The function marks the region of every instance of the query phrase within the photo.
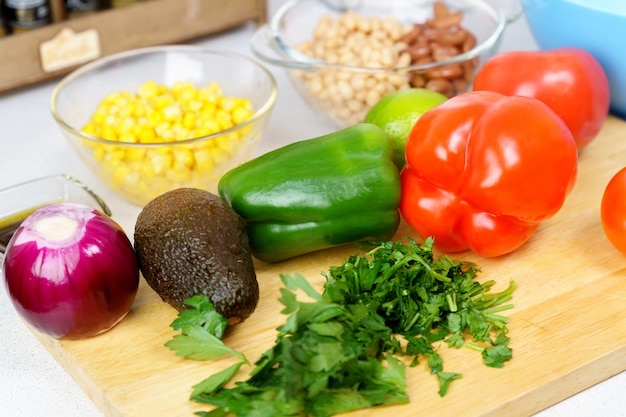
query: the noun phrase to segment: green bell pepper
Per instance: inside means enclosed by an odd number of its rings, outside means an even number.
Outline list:
[[[247,231],[253,255],[262,261],[275,262],[338,245],[367,240],[388,240],[394,235],[400,220],[398,208],[401,190],[398,170],[394,163],[392,146],[385,132],[376,125],[361,123],[330,134],[293,143],[260,156],[229,171],[221,179],[218,186],[219,195],[247,222]]]

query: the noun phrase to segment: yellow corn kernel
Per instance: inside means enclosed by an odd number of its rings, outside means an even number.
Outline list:
[[[156,135],[157,138],[162,139],[164,135],[164,133],[169,131],[171,130],[171,126],[168,122],[164,121],[154,126],[154,131]]]
[[[194,153],[195,167],[199,172],[208,173],[212,172],[214,168],[213,157],[213,152],[211,148],[205,148],[197,150]]]
[[[192,151],[188,149],[173,149],[173,157],[174,161],[173,166],[178,169],[190,169],[194,164],[194,155]]]
[[[155,126],[163,122],[163,113],[155,109],[152,109],[148,111],[147,116],[147,124],[152,125],[150,126]]]
[[[185,103],[184,108],[186,112],[194,113],[198,113],[202,110],[204,106],[204,102],[200,100],[196,99],[193,99],[186,102]]]
[[[89,122],[82,128],[82,132],[83,132],[90,135],[97,135],[97,128],[94,122]]]
[[[238,107],[238,103],[236,98],[228,97],[221,97],[219,101],[219,105],[222,110],[228,113],[232,112],[234,109]]]
[[[131,133],[133,131],[134,127],[136,124],[135,119],[131,117],[125,117],[121,119],[115,124],[116,128],[116,133],[120,136],[123,134]]]
[[[230,154],[224,150],[220,147],[215,147],[212,151],[213,162],[215,166],[219,166],[223,165],[229,161],[230,159]]]
[[[190,135],[190,130],[182,126],[178,125],[173,131],[174,135],[174,139],[177,141],[183,141],[192,138],[191,133]]]
[[[110,140],[117,140],[117,134],[112,126],[106,124],[101,127],[100,133],[100,137]]]
[[[162,141],[167,142],[175,140],[176,136],[174,131],[170,129],[166,130],[162,130],[159,135],[160,139],[162,139]]]
[[[190,136],[194,138],[198,138],[211,135],[214,131],[208,128],[202,126],[197,128],[190,131]]]
[[[147,106],[142,102],[138,100],[135,100],[133,111],[131,115],[137,119],[144,118],[150,109],[149,106]]]
[[[98,161],[103,161],[107,152],[107,151],[104,146],[99,144],[95,144],[93,147],[93,152],[94,158]]]
[[[171,189],[172,185],[170,181],[164,177],[155,177],[146,185],[150,192],[150,198],[153,198]]]
[[[109,94],[104,98],[102,102],[106,105],[110,105],[115,103],[119,101],[122,97],[124,92],[120,91],[118,92],[113,92]]]
[[[102,106],[99,106],[96,110],[92,116],[91,121],[93,124],[98,125],[102,124],[108,115],[107,109]]]
[[[113,114],[110,114],[106,116],[102,123],[104,125],[113,126],[117,124],[118,120],[117,115]]]
[[[152,81],[147,81],[141,85],[138,89],[137,93],[139,97],[146,98],[151,98],[156,96],[160,94],[160,90],[159,86],[156,82]]]
[[[184,169],[174,169],[167,171],[165,175],[167,179],[175,183],[183,184],[189,182],[191,178],[191,171]]]
[[[142,143],[152,143],[156,141],[156,134],[154,130],[150,127],[148,126],[141,126],[137,133],[137,142]]]
[[[228,154],[232,154],[234,149],[234,144],[235,146],[238,140],[238,135],[234,133],[231,133],[231,134],[220,137],[218,142],[217,143],[219,148],[223,151]]]
[[[233,125],[233,124],[229,113],[223,110],[217,110],[215,114],[215,120],[221,128],[218,130],[225,130],[235,125]]]
[[[223,130],[220,125],[218,121],[214,119],[209,119],[211,120],[205,120],[201,127],[209,131],[210,133],[208,134],[213,134]]]
[[[147,153],[143,161],[137,170],[142,178],[147,179],[153,178],[156,174],[154,168],[150,162],[150,157]]]
[[[182,118],[182,126],[189,130],[190,130],[196,127],[197,118],[195,114],[193,113],[185,113]]]
[[[235,125],[239,124],[243,122],[253,116],[253,114],[254,114],[252,110],[246,107],[239,107],[235,109],[234,109],[232,113],[232,120]]]
[[[172,163],[172,157],[168,147],[168,153],[156,151],[152,153],[149,157],[149,161],[154,171],[155,175],[159,175],[167,171],[171,167]]]
[[[159,109],[160,110],[172,105],[175,103],[174,98],[170,95],[164,94],[153,98],[151,102],[155,109]]]
[[[123,132],[119,134],[118,135],[118,139],[116,139],[120,142],[127,143],[135,143],[136,136],[131,132]]]
[[[208,101],[204,101],[203,104],[202,108],[199,112],[199,116],[200,115],[202,119],[207,120],[211,119],[215,116],[214,115],[218,108],[218,106],[216,102]]]
[[[122,100],[118,105],[118,113],[119,117],[123,118],[127,118],[133,116],[136,110],[137,106],[134,100]]]
[[[123,185],[128,179],[131,172],[132,172],[129,167],[123,164],[121,164],[114,167],[112,175],[112,182],[116,185]]]
[[[177,103],[172,103],[172,104],[162,109],[163,113],[163,119],[170,122],[178,120],[182,117],[182,111],[179,104]]]
[[[181,101],[185,102],[189,102],[196,99],[198,95],[198,91],[197,90],[191,83],[186,83],[186,84],[182,86],[177,95],[178,99]]]
[[[144,158],[146,154],[146,150],[142,148],[136,148],[132,147],[134,148],[127,148],[125,157],[126,156],[125,160],[131,162],[135,162],[142,161]]]
[[[102,162],[111,168],[115,168],[121,164],[125,157],[125,153],[124,150],[114,147],[116,148],[109,149],[103,156]]]
[[[175,96],[179,96],[182,90],[186,88],[187,86],[191,85],[189,82],[177,81],[172,84],[170,88],[170,92]]]
[[[214,82],[205,87],[200,89],[198,93],[198,98],[205,102],[212,103],[217,103],[222,95],[221,89]]]

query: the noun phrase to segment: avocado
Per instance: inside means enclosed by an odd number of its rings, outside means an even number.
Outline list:
[[[179,311],[186,309],[185,300],[196,295],[206,295],[212,302],[216,311],[229,320],[229,324],[240,322],[250,316],[256,307],[259,296],[259,289],[244,220],[220,197],[207,191],[194,188],[179,188],[162,194],[151,201],[142,209],[136,221],[134,235],[134,245],[142,275],[151,288],[166,302]]]

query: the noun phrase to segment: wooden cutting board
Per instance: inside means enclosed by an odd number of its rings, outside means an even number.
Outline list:
[[[500,370],[483,366],[480,355],[466,348],[454,350],[441,346],[445,370],[463,373],[463,378],[452,383],[447,396],[439,398],[436,378],[428,374],[425,363],[406,369],[411,401],[408,405],[376,408],[349,413],[353,416],[528,416],[626,369],[626,257],[611,246],[603,233],[599,213],[602,194],[611,176],[626,164],[626,122],[610,117],[599,136],[581,153],[578,180],[564,207],[556,216],[545,222],[527,244],[512,254],[496,259],[483,259],[468,253],[451,256],[474,261],[481,267],[480,280],[495,279],[500,290],[513,278],[518,285],[513,301],[515,308],[508,312],[514,358]],[[168,326],[177,314],[142,281],[135,304],[128,316],[114,329],[95,338],[79,341],[57,341],[38,334],[39,338],[107,416],[141,417],[148,416],[192,416],[195,411],[210,409],[187,400],[193,385],[233,362],[229,359],[207,362],[195,362],[179,358],[163,345],[175,334]],[[356,250],[351,246],[321,252],[278,264],[256,263],[261,292],[258,308],[249,320],[229,330],[225,342],[255,362],[261,353],[273,345],[276,328],[285,322],[279,302],[280,273],[300,272],[321,290],[323,282],[322,271],[339,264]],[[401,225],[396,240],[413,235],[407,225]],[[244,366],[236,378],[245,380],[251,368]]]

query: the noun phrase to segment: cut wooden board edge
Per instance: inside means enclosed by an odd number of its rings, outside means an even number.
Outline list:
[[[626,346],[619,350],[612,352],[593,362],[582,365],[561,376],[558,380],[550,380],[529,390],[506,402],[501,403],[498,407],[474,417],[530,416],[557,404],[621,372],[614,369],[614,360],[623,362],[626,355]]]
[[[626,370],[626,344],[620,348],[590,362],[581,364],[562,374],[559,379],[549,379],[543,383],[505,402],[485,413],[478,414],[473,417],[529,416],[554,405]],[[120,410],[112,401],[83,370],[76,362],[73,356],[63,349],[60,341],[49,337],[39,332],[25,324],[78,385],[102,412],[106,417],[125,417]],[[621,362],[621,372],[619,367],[614,365]],[[347,417],[359,412],[345,414]]]
[[[111,417],[124,417],[116,406],[113,404],[111,399],[100,389],[90,376],[86,374],[79,364],[77,364],[73,356],[63,349],[60,341],[39,332],[35,329],[27,325],[31,331],[42,344],[51,354],[54,358],[94,403],[104,416]]]

